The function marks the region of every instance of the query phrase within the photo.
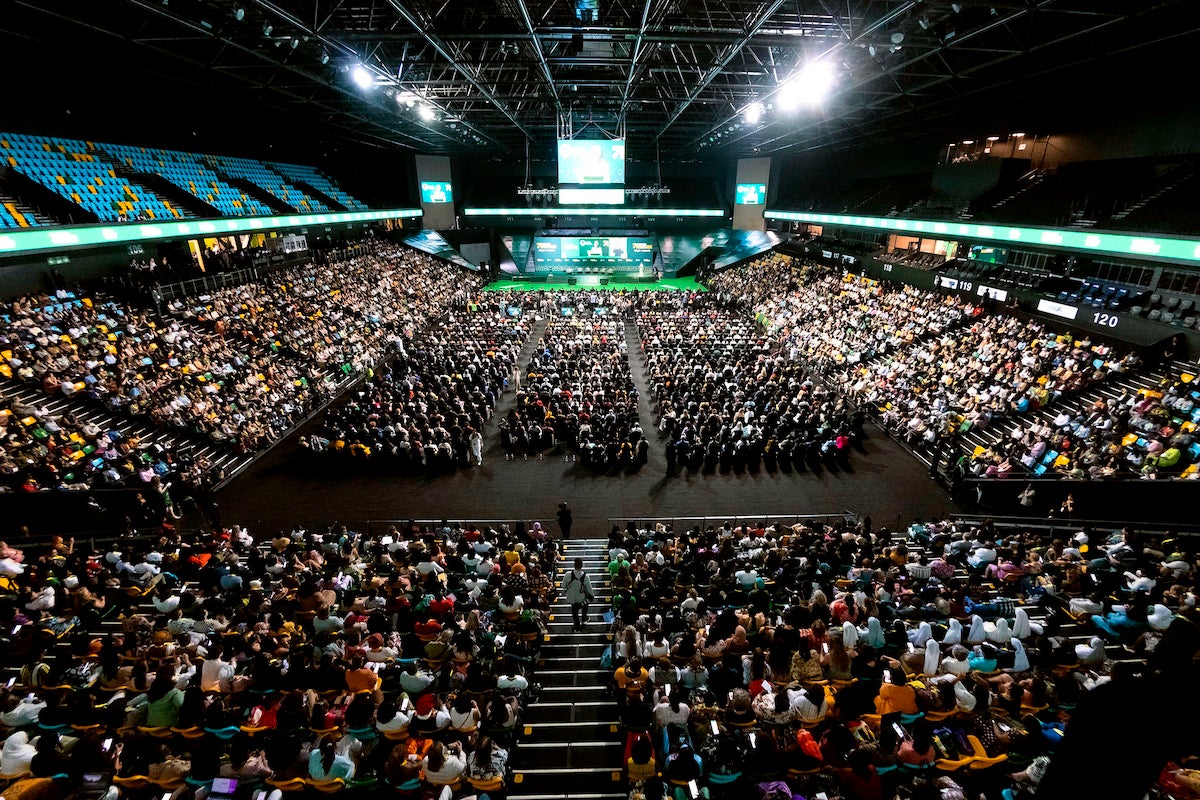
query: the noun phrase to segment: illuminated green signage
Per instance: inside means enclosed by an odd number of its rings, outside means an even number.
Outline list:
[[[389,210],[261,217],[222,218],[202,220],[143,222],[75,227],[48,227],[0,231],[0,257],[16,253],[163,239],[220,236],[238,233],[255,232],[302,226],[421,217],[421,209],[395,209]]]
[[[682,217],[725,217],[725,212],[720,209],[691,209],[605,208],[570,207],[563,206],[544,208],[467,208],[463,212],[468,216],[634,216],[654,218],[671,216]]]
[[[915,220],[767,210],[764,217],[781,220],[861,228],[871,228],[900,233],[1000,242],[1012,246],[1026,245],[1146,259],[1169,260],[1193,263],[1200,262],[1200,239],[1188,239],[1099,232],[1093,229],[1080,230],[1006,226],[946,221]]]

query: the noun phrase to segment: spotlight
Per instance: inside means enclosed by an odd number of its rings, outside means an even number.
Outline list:
[[[754,102],[745,109],[744,114],[744,119],[747,124],[754,125],[758,123],[761,119],[765,110],[764,105],[760,102]]]
[[[235,20],[239,22],[243,21],[246,13],[245,8],[239,6],[235,10],[233,15]]]
[[[819,106],[830,92],[836,80],[835,68],[827,62],[815,61],[809,63],[798,73],[782,85],[779,92],[779,108],[786,110],[793,110],[802,105]]]
[[[269,23],[264,23],[262,28],[262,32],[264,37],[270,37],[273,31],[273,26]]]
[[[930,22],[927,18],[923,17],[918,20],[918,23],[923,30],[927,30],[930,26]]]
[[[372,75],[365,67],[361,65],[355,65],[351,71],[351,78],[359,88],[366,90],[372,87],[374,82]]]
[[[992,142],[998,141],[1000,137],[995,135],[987,137],[987,141]]]
[[[434,108],[428,105],[422,105],[419,109],[419,115],[423,121],[434,121],[436,118],[436,112]]]
[[[320,61],[321,65],[328,65],[330,58],[328,52],[324,50],[322,50]]]
[[[871,57],[875,57],[877,52],[874,45],[869,45],[868,48],[869,54]]]
[[[890,39],[893,44],[897,45],[901,44],[904,40],[905,36],[903,32],[897,31],[891,35]]]
[[[961,3],[951,3],[951,8],[956,14],[961,12],[963,7]]]
[[[293,37],[290,42],[291,49],[296,50],[300,44],[300,39]]]

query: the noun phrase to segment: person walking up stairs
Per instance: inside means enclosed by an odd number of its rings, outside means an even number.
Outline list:
[[[571,539],[562,543],[564,557],[558,568],[558,596],[552,606],[548,640],[541,649],[544,662],[537,672],[542,689],[538,702],[527,707],[521,744],[515,754],[508,800],[545,800],[569,797],[590,800],[623,800],[622,746],[615,706],[605,695],[612,672],[600,668],[601,655],[608,645],[607,627],[594,619],[611,601],[606,540],[602,539]]]

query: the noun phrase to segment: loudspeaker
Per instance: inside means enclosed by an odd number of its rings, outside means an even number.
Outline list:
[[[577,284],[578,279],[575,277],[568,277],[567,280],[567,284],[572,286]]]

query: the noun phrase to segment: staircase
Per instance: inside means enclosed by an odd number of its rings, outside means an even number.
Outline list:
[[[508,800],[625,800],[622,763],[622,743],[615,701],[604,696],[610,675],[599,667],[601,654],[609,642],[608,628],[600,615],[610,607],[611,597],[605,539],[573,539],[563,542],[563,555],[556,574],[556,588],[560,598],[551,607],[548,642],[543,647],[537,678],[542,688],[539,701],[525,709],[521,742],[513,757]],[[596,598],[589,608],[589,621],[584,632],[574,633],[570,607],[561,597],[563,576],[573,567],[574,558],[583,558],[583,568],[589,573]]]
[[[45,219],[38,216],[31,207],[12,196],[0,191],[0,204],[8,213],[15,222],[17,228],[23,228],[39,226],[45,223]]]

